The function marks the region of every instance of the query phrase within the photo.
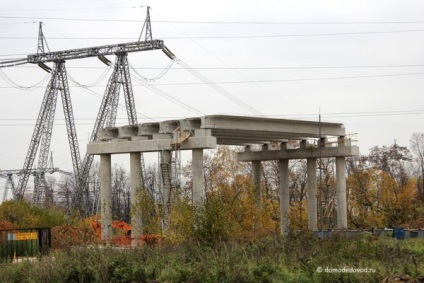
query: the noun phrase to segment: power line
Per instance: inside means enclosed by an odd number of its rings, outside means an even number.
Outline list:
[[[71,74],[68,71],[68,76],[70,81],[71,81],[76,85],[85,88],[94,86],[98,84],[105,79],[108,74],[112,69],[113,67],[111,66],[107,66],[109,67],[104,68],[103,72],[96,80],[91,83],[87,84],[82,84],[73,78]]]
[[[203,82],[202,84],[205,84],[235,103],[250,112],[256,115],[262,115],[260,112],[253,107],[237,97],[225,89],[218,85],[218,83],[212,81],[193,68],[183,61],[177,58],[175,58],[178,64]]]
[[[336,66],[289,66],[285,67],[277,66],[273,67],[269,66],[247,67],[192,67],[199,70],[262,70],[267,70],[306,69],[348,69],[371,68],[399,68],[420,67],[424,67],[424,64],[404,64],[402,65],[350,65],[342,66],[344,65]],[[104,69],[104,67],[77,66],[76,66],[67,66],[67,69]],[[141,70],[163,70],[163,67],[134,67],[134,69]],[[18,68],[25,68],[38,69],[39,67],[35,65],[25,65]],[[169,71],[176,70],[186,70],[181,67],[174,67]]]
[[[312,78],[290,79],[265,80],[237,81],[227,81],[215,82],[215,84],[242,84],[247,83],[245,84],[258,83],[268,83],[289,82],[306,81],[327,80],[331,80],[354,79],[369,78],[384,77],[407,76],[424,75],[424,72],[419,72],[415,73],[393,74],[372,75],[352,76],[334,77],[330,77]],[[166,83],[154,84],[157,85],[197,85],[208,84],[206,83],[189,82],[191,83]]]
[[[19,84],[18,84],[11,79],[9,78],[11,77],[7,76],[5,72],[0,68],[0,77],[8,83],[11,87],[27,91],[35,89],[39,87],[49,79],[49,75],[47,74],[38,82],[31,86],[23,86]]]
[[[120,22],[127,23],[131,22],[138,23],[142,23],[145,21],[141,20],[132,20],[112,19],[98,19],[78,18],[70,18],[50,17],[39,17],[19,16],[0,16],[0,18],[15,19],[22,19],[31,20],[42,21],[49,20],[70,21],[76,21],[97,22]]]
[[[282,34],[260,35],[239,35],[217,36],[180,36],[176,37],[172,36],[158,36],[164,40],[174,40],[197,39],[241,39],[264,38],[272,38],[295,37],[305,37],[328,36],[358,35],[377,34],[407,33],[414,32],[424,32],[424,29],[415,29],[413,30],[401,30],[379,31],[367,31],[349,32],[327,33],[318,33],[296,34]],[[135,38],[125,37],[68,37],[64,38],[60,37],[49,37],[49,40],[61,40],[65,39],[72,40],[132,40]],[[5,37],[0,37],[0,39],[21,40],[33,40],[37,37],[26,37],[22,36],[18,37],[8,36],[3,36]]]
[[[152,20],[151,23],[193,24],[208,24],[231,25],[371,25],[394,24],[424,24],[424,21],[337,21],[330,21],[326,22],[322,21],[294,21],[290,22],[286,21],[197,21],[175,20]],[[0,16],[0,18],[17,19],[51,20],[72,21],[83,21],[106,22],[133,22],[140,23],[145,22],[141,20],[121,19],[104,19],[82,18],[49,17],[40,17],[18,16]],[[107,7],[102,8],[107,10]],[[78,7],[73,9],[78,10]],[[97,7],[92,9],[98,9]],[[130,7],[133,8],[138,8],[136,7]]]
[[[419,32],[423,32],[424,30],[418,29],[420,30],[405,30],[383,31],[377,31],[355,32],[351,32],[329,33],[303,34],[290,34],[268,35],[242,35],[220,36],[204,36],[182,37],[166,37],[163,39],[221,39],[238,39],[261,38],[271,38],[294,37],[307,37],[312,36],[310,37],[321,36],[334,36],[353,35],[376,34],[383,34],[400,33]]]
[[[366,112],[362,111],[358,112],[343,112],[325,113],[321,113],[321,116],[329,118],[340,118],[349,117],[353,118],[358,117],[368,117],[373,116],[377,117],[386,116],[399,116],[416,115],[420,115],[424,114],[424,109],[420,109],[416,110],[402,110],[384,111]],[[316,118],[316,113],[306,114],[301,114],[279,115],[267,115],[264,117],[275,118],[290,118],[294,117],[301,118]],[[0,122],[4,121],[34,121],[37,119],[27,118],[0,118]],[[159,116],[157,117],[144,118],[149,120],[156,119],[182,119],[185,117],[179,116]],[[33,124],[0,124],[0,126],[33,126]],[[93,121],[96,119],[94,118],[75,118],[75,121]],[[92,125],[92,123],[77,123],[80,125]],[[125,120],[128,118],[117,118],[117,120]],[[65,121],[65,119],[59,119],[58,117],[57,121]]]
[[[99,100],[103,99],[103,96],[90,89],[89,88],[82,85],[78,85],[77,87],[78,87],[82,90],[86,92],[94,97],[101,99]],[[136,114],[141,116],[145,119],[147,120],[154,121],[151,118],[139,112],[136,113]],[[121,109],[125,110],[128,108],[120,103],[119,102],[118,107]],[[91,123],[90,125],[92,125]]]
[[[291,82],[308,81],[331,80],[356,79],[369,78],[390,77],[403,76],[407,76],[424,75],[424,72],[418,72],[416,73],[390,74],[372,75],[352,76],[334,77],[330,77],[312,78],[290,79],[265,80],[237,81],[227,81],[215,82],[211,83],[206,81],[200,82],[192,82],[182,83],[184,82],[176,83],[156,83],[148,86],[177,86],[200,85],[207,85],[212,86],[215,88],[220,84],[242,84],[265,83],[278,83]],[[14,87],[0,86],[0,89],[16,88]],[[31,89],[41,88],[46,86],[38,86],[36,87],[31,87]],[[142,84],[136,85],[135,83],[134,87],[141,86],[146,86]],[[94,87],[104,87],[104,85],[98,85]],[[222,94],[226,93],[228,95],[226,91],[221,92],[221,90],[219,90]],[[250,107],[249,105],[245,107]]]
[[[20,53],[22,54],[0,54],[0,57],[4,57],[15,56],[26,56],[29,54],[24,54]]]
[[[156,94],[168,100],[177,105],[186,109],[198,115],[204,115],[204,113],[197,109],[184,102],[165,92],[152,85],[145,82],[139,78],[138,77],[134,77],[134,81],[135,80],[143,85],[141,86],[143,86],[151,91]]]
[[[75,8],[73,7],[63,8],[37,9],[0,9],[0,12],[15,12],[42,11],[61,11],[80,10],[90,10],[109,9],[119,9],[136,8],[138,8],[134,6],[130,7],[122,7],[116,6],[118,7],[93,7]]]
[[[170,54],[166,54],[174,59],[180,66],[205,83],[213,89],[234,102],[248,111],[254,114],[261,114],[261,113],[248,104],[231,93],[200,73],[198,70],[192,67],[173,54],[168,50]],[[220,59],[215,56],[207,49],[200,44],[195,41],[191,39],[195,44],[217,59],[222,62]],[[185,34],[174,25],[170,24],[183,35]]]

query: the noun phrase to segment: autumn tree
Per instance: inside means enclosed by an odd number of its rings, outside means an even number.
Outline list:
[[[266,233],[275,232],[278,228],[278,201],[275,206],[267,197],[258,206],[257,194],[251,179],[251,168],[249,163],[238,162],[236,157],[237,149],[226,146],[221,146],[212,154],[205,154],[204,160],[205,172],[206,197],[201,204],[192,204],[190,199],[186,195],[176,203],[172,205],[170,228],[165,234],[174,240],[192,236],[200,241],[212,242],[217,240],[238,239],[250,239]],[[183,168],[186,190],[191,191],[191,161]]]
[[[63,211],[53,208],[49,208],[47,209],[32,205],[27,202],[23,201],[17,201],[12,200],[4,202],[0,205],[0,219],[7,221],[14,224],[22,229],[27,228],[48,227],[52,227],[60,225],[65,222],[65,215]]]
[[[348,215],[351,225],[357,228],[385,227],[390,227],[410,222],[416,218],[416,208],[415,204],[416,200],[415,179],[411,178],[410,169],[411,156],[407,148],[395,144],[390,146],[374,147],[370,150],[370,154],[367,156],[349,159],[348,164],[348,168],[349,176],[347,180],[347,185],[349,202]]]

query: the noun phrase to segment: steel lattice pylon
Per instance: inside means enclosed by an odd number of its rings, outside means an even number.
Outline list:
[[[124,53],[117,53],[113,72],[110,77],[107,86],[95,123],[90,139],[91,142],[98,140],[98,136],[100,129],[106,126],[110,127],[115,126],[117,111],[119,103],[119,97],[121,86],[123,87],[128,120],[128,124],[137,124],[136,110],[131,81],[127,53],[123,52]],[[85,207],[90,207],[89,202],[89,194],[88,181],[90,169],[93,161],[94,156],[86,154],[82,163],[81,186],[78,187],[73,199],[73,208],[81,208],[81,203],[84,203]],[[141,155],[142,180],[142,184],[144,187],[145,165],[143,155]]]
[[[44,52],[44,42],[48,48],[42,29],[42,22],[40,25],[37,54],[28,55],[27,62],[37,64],[43,69],[51,73],[51,78],[47,86],[37,119],[23,167],[19,172],[20,177],[17,187],[12,186],[13,194],[15,199],[23,199],[30,174],[34,174],[35,188],[33,200],[36,204],[39,200],[41,192],[47,188],[45,176],[47,168],[47,162],[57,101],[58,90],[61,94],[62,102],[76,183],[76,187],[70,208],[84,210],[88,215],[94,208],[94,200],[90,205],[89,182],[89,174],[93,159],[93,156],[86,154],[81,163],[80,154],[65,66],[65,60],[93,57],[98,57],[103,63],[111,63],[103,56],[110,55],[117,55],[113,73],[109,79],[94,126],[89,142],[96,141],[101,128],[115,125],[121,84],[123,88],[125,101],[129,124],[137,124],[137,118],[128,62],[127,53],[161,49],[169,56],[170,51],[166,48],[161,40],[153,40],[151,29],[149,7],[140,38],[145,30],[145,40],[141,41],[117,44],[52,52]],[[142,155],[142,185],[145,186],[145,163]],[[33,169],[34,161],[40,146],[40,150],[37,170]],[[53,71],[45,63],[54,62]]]
[[[38,149],[41,143],[36,177],[36,188],[34,201],[38,201],[39,190],[46,188],[45,174],[52,133],[55,112],[57,101],[58,91],[61,92],[62,103],[66,124],[73,166],[73,171],[78,181],[80,178],[80,169],[81,163],[78,142],[73,113],[71,100],[64,61],[56,61],[44,96],[30,144],[18,184],[17,188],[14,192],[14,197],[18,199],[22,199],[24,195],[26,187],[34,162]]]
[[[5,183],[4,193],[2,201],[5,201],[7,193],[10,190],[13,196],[17,188],[14,181],[13,176],[22,175],[23,171],[22,169],[15,169],[11,170],[0,170],[0,178],[6,179],[6,185]],[[37,184],[39,177],[37,177],[38,170],[36,169],[26,171],[30,175],[34,175],[34,189],[36,190],[34,193],[38,192],[38,194],[33,196],[34,203],[36,203],[40,200],[40,196],[42,192],[42,189],[38,188],[39,184]],[[53,163],[50,163],[49,167],[43,170],[44,174],[52,174],[57,172],[69,176],[73,175],[72,173],[61,170],[58,168],[53,166]]]
[[[5,175],[0,174],[0,177],[6,179],[6,183],[5,185],[4,192],[2,200],[3,203],[6,199],[8,191],[11,190],[12,192],[12,194],[15,189],[15,184],[12,177],[13,175],[12,173],[8,173]]]
[[[58,91],[60,91],[61,95],[73,165],[74,172],[77,183],[76,190],[73,199],[72,207],[79,209],[88,209],[90,205],[88,186],[89,171],[93,160],[93,156],[86,154],[82,164],[81,162],[72,106],[64,61],[55,62],[50,81],[46,90],[44,98],[40,110],[20,179],[17,188],[14,192],[15,198],[21,199],[23,197],[30,173],[32,167],[39,147],[41,144],[36,175],[36,190],[34,193],[34,202],[38,202],[40,193],[46,188],[45,171],[47,164],[57,99]],[[114,126],[116,119],[121,85],[123,86],[125,101],[129,124],[137,124],[136,110],[132,88],[128,62],[127,53],[117,54],[114,70],[109,80],[99,111],[90,140],[90,142],[98,140],[98,136],[100,129],[106,126]],[[145,176],[145,169],[144,160],[142,156],[142,176]]]

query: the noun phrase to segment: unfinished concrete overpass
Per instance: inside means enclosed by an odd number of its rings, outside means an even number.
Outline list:
[[[318,158],[336,157],[336,163],[337,227],[341,229],[347,228],[346,193],[346,168],[345,157],[359,155],[359,148],[352,145],[346,135],[344,124],[336,123],[239,116],[217,115],[207,116],[151,123],[105,128],[101,130],[100,141],[89,143],[88,148],[88,153],[94,155],[100,155],[102,215],[103,227],[102,235],[106,240],[112,236],[111,220],[111,154],[130,154],[131,196],[131,204],[136,204],[135,196],[137,189],[141,188],[141,175],[140,154],[144,152],[153,152],[162,151],[161,163],[163,196],[165,208],[169,208],[169,202],[172,184],[169,171],[171,167],[166,165],[170,163],[172,150],[192,150],[193,176],[193,202],[199,202],[205,195],[203,153],[204,149],[213,149],[220,145],[230,145],[245,146],[245,151],[238,154],[239,161],[252,163],[252,179],[260,197],[260,167],[262,161],[275,160],[279,161],[281,232],[287,230],[288,222],[286,216],[289,209],[289,190],[288,163],[290,159],[307,159],[308,177],[308,214],[309,228],[317,231],[317,179],[316,175]],[[133,231],[133,237],[137,237],[141,232],[140,212],[133,211],[132,215]],[[290,147],[289,140],[300,140],[300,146],[295,148]],[[251,145],[262,145],[260,150],[252,150]],[[336,138],[336,142],[331,144],[326,142],[328,138]],[[279,145],[275,148],[271,147],[270,143]],[[313,139],[317,144],[309,143]]]

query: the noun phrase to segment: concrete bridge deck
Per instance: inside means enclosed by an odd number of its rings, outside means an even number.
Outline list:
[[[306,140],[312,138],[341,137],[345,136],[344,124],[336,123],[282,119],[221,115],[210,115],[207,116],[177,120],[171,120],[154,123],[147,123],[102,129],[100,135],[100,141],[88,144],[88,150],[89,154],[144,152],[157,151],[158,147],[171,149],[171,143],[175,142],[181,132],[192,133],[186,142],[181,144],[180,150],[200,148],[216,148],[216,144],[227,145],[240,145],[263,144],[274,142],[283,142],[289,140]]]

